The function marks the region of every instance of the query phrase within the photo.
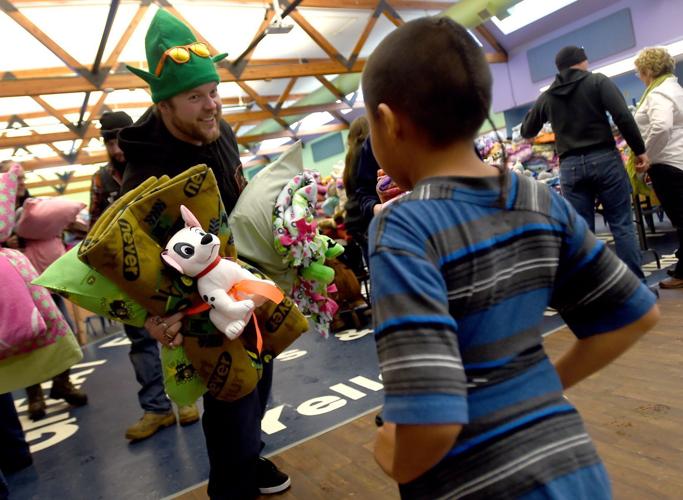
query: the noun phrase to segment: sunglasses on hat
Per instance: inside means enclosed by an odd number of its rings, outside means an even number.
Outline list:
[[[159,61],[155,71],[155,76],[159,76],[164,67],[165,61],[169,58],[178,64],[183,64],[189,61],[192,53],[200,57],[206,58],[210,57],[209,49],[205,43],[201,42],[195,42],[185,45],[172,47],[166,50]]]

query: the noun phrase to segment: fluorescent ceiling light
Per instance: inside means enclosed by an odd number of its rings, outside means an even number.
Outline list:
[[[265,34],[269,35],[276,34],[286,34],[290,32],[293,28],[293,24],[286,24],[281,21],[275,21],[269,26],[265,29]]]
[[[503,19],[494,16],[491,20],[503,34],[507,35],[524,27],[566,6],[576,2],[578,0],[522,0],[522,1],[507,9],[509,15]]]
[[[600,73],[606,76],[611,77],[622,75],[631,72],[635,72],[634,62],[639,52],[618,61],[606,65],[590,69],[594,73]],[[675,58],[683,54],[683,40],[681,40],[661,47],[665,48],[670,55]],[[540,87],[539,91],[543,92],[549,88],[550,84]]]

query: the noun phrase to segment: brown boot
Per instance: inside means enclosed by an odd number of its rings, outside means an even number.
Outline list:
[[[178,407],[178,411],[179,421],[180,425],[188,425],[197,422],[199,419],[199,413],[196,404],[181,406]]]
[[[683,279],[672,277],[667,279],[660,282],[659,284],[660,288],[665,289],[678,289],[683,288]]]
[[[87,404],[88,400],[87,395],[82,391],[74,387],[69,378],[69,369],[53,378],[53,382],[50,394],[50,398],[55,399],[63,399],[72,406],[82,406]]]
[[[29,418],[34,421],[42,419],[46,416],[46,406],[43,392],[40,383],[26,388],[26,392],[28,397],[28,408]]]
[[[151,436],[163,428],[171,426],[176,423],[176,418],[173,412],[162,414],[153,413],[149,412],[145,412],[142,418],[132,426],[128,428],[125,435],[126,439],[134,441],[145,439]]]

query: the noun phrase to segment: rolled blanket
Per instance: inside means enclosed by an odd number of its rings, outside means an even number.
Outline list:
[[[333,258],[343,253],[343,248],[327,237],[320,235],[314,217],[316,208],[318,183],[314,175],[307,171],[294,177],[285,187],[277,198],[273,221],[275,248],[290,266],[297,270],[297,278],[291,291],[294,301],[301,309],[304,314],[310,314],[316,330],[324,336],[329,335],[329,326],[338,307],[328,294],[336,290],[332,284],[334,277],[334,270],[324,264],[326,258]]]
[[[184,204],[195,214],[201,225],[221,240],[219,255],[235,259],[236,253],[228,221],[213,172],[204,165],[198,165],[171,179],[167,177],[149,179],[135,190],[126,194],[105,211],[80,247],[79,258],[109,279],[151,314],[163,315],[182,310],[200,301],[194,280],[181,275],[163,265],[160,254],[167,242],[176,231],[184,226],[179,205]],[[232,341],[216,330],[209,318],[208,312],[184,318],[182,332],[185,338],[183,347],[192,364],[212,395],[222,400],[233,401],[251,392],[260,378],[263,363],[275,356],[308,327],[298,308],[283,309],[265,304],[255,312],[262,325],[272,325],[264,335],[261,356],[257,355],[255,331],[251,322],[240,337]],[[184,367],[183,374],[187,374],[189,368]],[[179,380],[169,376],[167,380]]]

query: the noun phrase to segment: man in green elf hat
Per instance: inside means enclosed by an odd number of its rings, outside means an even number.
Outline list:
[[[160,9],[153,19],[145,39],[146,53],[149,71],[128,67],[149,84],[154,105],[132,126],[120,131],[119,144],[128,162],[123,179],[122,192],[126,193],[151,176],[168,175],[172,177],[197,164],[205,163],[213,170],[227,213],[231,212],[245,184],[235,134],[227,123],[221,119],[221,100],[216,89],[220,80],[214,63],[224,58],[225,54],[211,56],[207,46],[199,42],[187,26],[166,11]],[[263,416],[272,382],[272,363],[264,363],[262,378],[253,392],[234,402],[221,401],[208,394],[204,395],[204,413],[202,418],[210,465],[208,493],[211,498],[253,498],[261,494],[279,493],[289,487],[290,479],[271,462],[259,456],[262,447],[260,421]],[[165,318],[153,317],[145,324],[151,335],[164,345],[178,345],[170,332],[177,332],[181,314]]]

